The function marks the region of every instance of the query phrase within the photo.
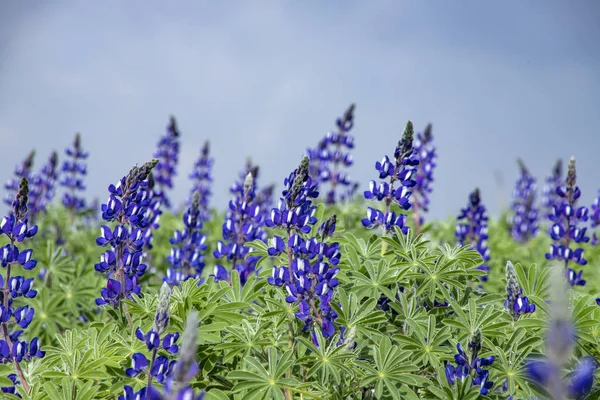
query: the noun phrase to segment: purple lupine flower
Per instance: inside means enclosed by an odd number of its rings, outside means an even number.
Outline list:
[[[99,263],[95,264],[95,269],[99,272],[106,273],[108,278],[107,286],[101,290],[101,297],[95,300],[98,306],[109,304],[117,308],[123,298],[132,299],[133,294],[139,295],[140,289],[137,281],[144,273],[147,267],[143,262],[144,231],[150,223],[147,218],[147,209],[151,202],[147,189],[148,183],[148,177],[151,171],[158,163],[156,159],[146,163],[142,167],[135,166],[115,185],[110,185],[108,189],[110,194],[106,203],[101,206],[103,220],[115,223],[113,228],[106,226],[101,226],[101,236],[96,239],[97,246],[110,248],[101,255]]]
[[[523,288],[519,285],[517,276],[513,265],[509,260],[506,265],[506,289],[507,297],[504,303],[504,306],[512,317],[514,321],[517,321],[521,315],[535,312],[536,308],[535,304],[531,303],[530,302],[527,296],[523,296]]]
[[[457,239],[457,243],[462,246],[469,245],[480,254],[484,263],[477,268],[488,273],[490,268],[487,263],[490,259],[490,250],[487,245],[488,233],[488,217],[486,208],[482,203],[479,189],[477,187],[469,196],[469,202],[467,206],[461,210],[458,219],[455,235]],[[479,278],[483,281],[487,281],[487,274]]]
[[[208,140],[204,142],[199,159],[194,163],[194,168],[189,177],[192,181],[192,187],[190,197],[190,203],[197,192],[199,195],[199,202],[200,218],[203,222],[210,218],[209,205],[209,198],[212,196],[211,185],[213,181],[212,173],[212,169],[214,162],[214,158],[210,157],[209,152],[210,149]]]
[[[600,190],[597,198],[595,198],[590,208],[590,221],[591,229],[597,228],[600,224]],[[596,246],[600,241],[596,232],[594,230],[591,243]]]
[[[432,125],[428,124],[422,133],[418,133],[414,142],[414,146],[416,157],[420,160],[416,169],[415,178],[416,184],[413,190],[413,215],[415,226],[416,234],[420,234],[420,228],[424,222],[423,213],[429,212],[429,195],[432,191],[433,172],[437,164],[436,163],[437,156],[435,147],[433,145]]]
[[[518,159],[518,163],[520,171],[520,177],[516,184],[513,194],[513,203],[511,206],[512,211],[514,212],[511,223],[511,232],[514,239],[519,242],[524,243],[535,237],[538,230],[538,210],[535,205],[536,189],[536,179],[532,176],[522,160]]]
[[[451,385],[455,384],[456,379],[464,380],[469,376],[473,376],[472,386],[480,386],[480,394],[487,395],[489,391],[493,386],[493,382],[489,381],[489,371],[482,367],[487,367],[493,364],[495,360],[494,356],[484,357],[479,357],[479,353],[481,349],[481,332],[478,328],[470,338],[468,345],[470,352],[470,357],[459,342],[456,347],[458,352],[454,357],[456,365],[447,364],[445,368],[446,378]]]
[[[341,194],[341,197],[351,197],[358,186],[351,182],[347,173],[341,170],[341,167],[350,167],[353,163],[352,154],[348,151],[354,148],[354,137],[348,133],[352,128],[354,124],[354,116],[355,104],[351,104],[345,112],[344,115],[336,120],[337,132],[333,131],[328,132],[325,137],[319,143],[316,148],[307,150],[307,155],[310,160],[310,174],[313,179],[321,184],[329,182],[330,186],[329,190],[326,195],[326,204],[336,204],[336,187],[339,185],[350,189]]]
[[[183,230],[176,230],[170,241],[173,246],[167,260],[171,265],[167,271],[167,276],[163,279],[170,285],[177,285],[179,282],[195,278],[200,278],[205,265],[204,258],[204,252],[207,247],[206,242],[206,237],[201,231],[203,226],[202,219],[202,212],[200,200],[200,190],[193,194],[192,202],[190,206],[185,212],[183,216],[183,220],[185,227]]]
[[[590,357],[583,357],[578,363],[567,381],[562,381],[563,370],[571,359],[575,342],[575,332],[569,308],[562,265],[558,265],[554,268],[551,278],[551,318],[546,340],[546,357],[531,360],[526,363],[526,370],[530,379],[534,382],[547,388],[552,400],[561,400],[567,398],[583,399],[590,391],[593,385],[594,375],[597,366],[595,360]]]
[[[229,202],[229,208],[222,229],[223,241],[219,241],[213,254],[216,259],[224,258],[231,262],[231,269],[237,270],[240,276],[240,281],[244,284],[252,273],[256,273],[256,267],[259,257],[246,257],[250,250],[246,243],[263,237],[262,223],[260,209],[255,201],[256,193],[255,177],[251,171],[246,177],[241,194],[236,188],[236,197]],[[218,263],[215,267],[215,280],[229,279],[227,269]]]
[[[51,202],[55,194],[54,187],[58,177],[58,156],[57,152],[52,152],[47,163],[42,167],[41,171],[32,176],[32,182],[30,194],[30,216],[32,217],[41,212],[46,212],[47,205]]]
[[[72,147],[68,147],[65,151],[68,158],[63,162],[62,169],[63,176],[60,185],[66,188],[62,201],[64,206],[73,212],[78,212],[84,210],[86,206],[84,197],[80,197],[78,193],[84,191],[86,187],[83,182],[83,178],[87,173],[87,167],[85,161],[90,154],[82,149],[81,142],[81,136],[78,132],[75,136]]]
[[[4,186],[5,189],[8,193],[4,199],[4,203],[11,207],[12,211],[12,205],[16,194],[19,188],[20,182],[22,178],[26,178],[29,182],[31,179],[32,169],[34,164],[35,154],[35,150],[32,150],[28,155],[21,163],[16,165],[14,171],[14,178],[9,179]]]
[[[180,149],[180,144],[179,139],[180,135],[175,118],[172,116],[166,130],[166,134],[160,138],[154,157],[160,161],[155,170],[155,179],[157,186],[157,191],[156,195],[160,197],[162,202],[166,208],[171,208],[171,203],[166,193],[167,189],[172,189],[173,185],[173,179],[176,173]]]
[[[586,265],[588,261],[584,258],[583,249],[576,244],[589,242],[589,238],[586,234],[587,228],[579,228],[578,223],[587,221],[589,212],[588,208],[584,206],[577,207],[577,201],[581,194],[579,187],[576,184],[576,174],[575,159],[571,158],[568,167],[567,175],[564,186],[559,186],[556,191],[562,200],[553,206],[553,212],[548,216],[552,223],[550,235],[554,242],[545,257],[549,260],[560,260],[564,262],[565,273],[569,280],[570,286],[584,286],[586,281],[582,277],[583,270],[578,272],[571,268],[568,263],[573,262],[580,265]]]
[[[144,244],[148,250],[153,248],[153,232],[161,226],[159,224],[162,213],[162,209],[161,209],[163,197],[158,195],[155,190],[155,180],[152,172],[149,172],[147,180],[147,184],[145,188],[146,193],[149,200],[148,205],[145,209],[144,215],[142,217],[146,222],[146,228],[143,228],[142,233]],[[143,254],[148,258],[152,255],[148,252]]]
[[[550,214],[553,210],[554,205],[558,206],[561,202],[561,197],[557,193],[557,189],[564,184],[562,159],[558,159],[551,173],[545,180],[545,184],[542,191],[542,206],[544,215]]]
[[[398,226],[405,235],[409,232],[406,223],[406,215],[401,212],[408,210],[412,205],[409,199],[412,193],[412,189],[417,183],[415,179],[416,169],[419,164],[419,160],[416,155],[413,146],[413,127],[412,122],[408,121],[402,138],[396,147],[393,160],[386,156],[374,165],[379,173],[379,179],[385,179],[389,177],[389,182],[382,182],[370,181],[368,190],[364,191],[364,197],[369,200],[373,199],[385,203],[385,212],[369,207],[367,213],[367,218],[363,218],[361,222],[366,228],[383,227],[387,234],[394,226]],[[391,208],[392,204],[396,204],[399,208],[400,213],[396,214]],[[395,189],[394,185],[397,181],[399,185]]]
[[[33,253],[31,249],[19,249],[16,244],[31,238],[38,232],[38,226],[28,224],[28,212],[29,190],[27,178],[22,178],[12,206],[12,212],[0,221],[0,235],[6,235],[9,243],[0,248],[0,259],[2,267],[5,268],[5,274],[0,276],[0,287],[6,282],[6,290],[3,296],[3,304],[0,304],[0,321],[4,335],[4,340],[0,340],[0,363],[14,363],[18,373],[22,376],[21,368],[18,364],[23,360],[28,361],[34,358],[41,358],[45,355],[38,345],[38,337],[33,338],[30,342],[18,340],[23,330],[18,330],[9,334],[9,324],[13,318],[15,324],[24,329],[28,327],[34,317],[35,311],[29,304],[15,309],[12,305],[13,299],[19,297],[34,298],[38,292],[31,289],[33,278],[26,279],[22,276],[11,276],[11,272],[15,272],[13,268],[20,264],[26,271],[35,268],[37,261],[32,258]],[[29,392],[29,385],[24,379],[21,383],[26,392]],[[13,383],[18,383],[14,378]]]

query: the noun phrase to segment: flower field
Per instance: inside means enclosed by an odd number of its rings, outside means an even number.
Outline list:
[[[497,217],[488,216],[485,194],[475,186],[464,197],[464,207],[444,221],[428,218],[429,196],[435,189],[437,150],[433,125],[416,128],[409,120],[394,142],[381,147],[381,158],[373,161],[372,182],[352,180],[355,108],[352,104],[334,122],[332,129],[317,143],[307,143],[306,151],[297,153],[298,167],[273,184],[261,181],[260,166],[240,161],[240,175],[234,183],[214,181],[210,143],[206,140],[192,169],[178,163],[185,134],[171,117],[154,153],[131,160],[132,169],[112,178],[105,200],[87,201],[87,162],[96,155],[85,147],[85,135],[76,135],[63,153],[40,154],[33,151],[15,166],[14,177],[5,184],[5,217],[0,221],[1,299],[0,382],[3,398],[66,400],[113,399],[125,400],[358,399],[600,399],[600,227],[600,196],[579,191],[576,160],[565,153],[541,180],[529,173],[526,160],[518,160],[520,174],[507,210]],[[172,199],[173,179],[177,174],[189,176],[189,198]],[[215,204],[212,199],[214,189],[230,186],[230,204]]]

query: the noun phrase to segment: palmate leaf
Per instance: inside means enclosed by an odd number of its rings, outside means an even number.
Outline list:
[[[383,294],[390,298],[394,298],[394,291],[387,287],[393,285],[402,280],[407,271],[402,271],[397,268],[391,267],[390,263],[384,259],[380,259],[376,264],[368,260],[364,262],[364,271],[355,270],[348,274],[346,283],[353,282],[350,290],[354,293],[361,299],[366,297],[373,298],[378,298]]]
[[[222,360],[225,364],[242,352],[242,358],[261,353],[263,349],[272,343],[272,339],[269,338],[268,330],[272,323],[268,321],[262,322],[259,315],[252,324],[249,320],[242,321],[242,326],[229,326],[226,334],[224,338],[224,343],[218,345],[214,347],[215,351],[224,350],[224,355]]]
[[[344,269],[360,269],[362,264],[367,260],[376,261],[380,259],[381,255],[381,237],[377,235],[372,235],[367,242],[363,238],[358,238],[350,232],[346,232],[343,236],[336,237],[336,239],[341,245],[343,254],[348,254],[349,256],[350,263],[347,263],[343,257],[339,265]]]
[[[474,333],[477,329],[481,330],[483,341],[489,347],[493,346],[489,339],[495,337],[501,337],[505,335],[504,330],[510,324],[511,320],[507,313],[494,307],[490,304],[483,307],[478,307],[475,299],[470,299],[467,307],[464,309],[456,301],[449,301],[454,313],[453,318],[447,318],[442,323],[459,329],[456,337],[458,341],[462,341]]]
[[[401,399],[401,393],[399,388],[404,384],[412,386],[420,386],[427,383],[427,378],[411,373],[418,370],[417,366],[411,364],[411,352],[401,350],[400,347],[393,345],[388,337],[383,337],[381,341],[375,346],[372,352],[374,364],[361,361],[354,362],[364,371],[364,376],[359,383],[361,387],[375,387],[375,398],[382,398],[386,392],[395,399]]]
[[[339,306],[336,302],[329,303],[338,315],[336,322],[349,330],[356,326],[357,332],[370,337],[374,335],[380,336],[380,332],[376,329],[378,325],[385,323],[387,319],[382,311],[376,309],[376,300],[372,298],[368,298],[359,304],[357,296],[353,293],[348,294],[342,288],[338,288],[338,292]]]
[[[449,326],[438,329],[435,316],[430,315],[425,329],[419,324],[413,320],[407,320],[407,324],[411,327],[412,335],[410,336],[399,334],[393,336],[394,339],[402,344],[402,349],[410,351],[413,355],[412,362],[419,365],[429,365],[436,371],[440,365],[440,359],[449,354],[448,347],[443,345],[451,338]]]
[[[295,338],[300,342],[310,351],[309,355],[299,359],[298,363],[307,365],[309,368],[306,377],[311,377],[318,374],[320,383],[324,385],[331,379],[338,385],[342,382],[341,374],[353,375],[350,360],[354,359],[355,355],[345,349],[345,346],[337,346],[339,338],[337,334],[328,341],[326,341],[319,328],[314,331],[317,339],[318,347],[312,341],[302,336]]]

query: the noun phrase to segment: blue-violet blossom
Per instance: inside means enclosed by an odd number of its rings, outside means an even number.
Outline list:
[[[458,217],[455,235],[460,246],[469,245],[480,254],[484,263],[477,268],[488,273],[490,268],[487,263],[490,259],[490,250],[487,245],[488,233],[488,217],[486,208],[482,203],[479,189],[477,187],[469,196],[469,201],[468,206],[462,209]],[[483,281],[487,281],[488,277],[485,275],[479,278]]]

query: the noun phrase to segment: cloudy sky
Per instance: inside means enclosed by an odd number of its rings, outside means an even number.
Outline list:
[[[350,173],[365,185],[375,177],[374,162],[393,151],[407,120],[411,119],[419,130],[432,121],[439,155],[431,213],[436,218],[454,214],[466,203],[468,192],[478,185],[492,214],[508,203],[518,172],[515,159],[522,156],[534,174],[543,180],[558,157],[576,156],[584,202],[589,203],[600,188],[600,168],[597,161],[600,148],[600,3],[594,0],[424,1],[379,0],[179,1],[170,3],[154,1],[54,1],[0,1],[0,181],[7,181],[14,167],[34,147],[38,153],[38,167],[54,149],[62,151],[77,130],[83,134],[83,145],[90,150],[88,185],[90,196],[107,197],[106,186],[122,177],[132,165],[150,159],[171,113],[177,117],[182,135],[182,155],[173,198],[181,202],[190,189],[187,176],[205,139],[210,139],[216,160],[214,205],[223,209],[229,197],[227,190],[249,155],[261,166],[261,183],[280,182],[298,163],[306,147],[314,145],[330,128],[350,102],[357,102],[355,162]]]

